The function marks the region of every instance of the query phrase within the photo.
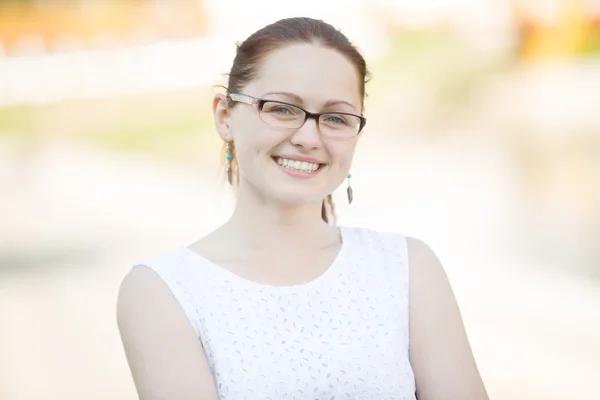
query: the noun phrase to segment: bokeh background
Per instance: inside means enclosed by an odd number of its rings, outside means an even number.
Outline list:
[[[115,306],[119,283],[134,262],[166,250],[191,243],[226,220],[235,202],[221,168],[219,139],[213,129],[210,101],[231,65],[236,43],[266,24],[286,16],[310,16],[324,19],[344,31],[363,51],[371,67],[366,114],[369,120],[352,169],[355,202],[348,208],[341,188],[335,199],[341,223],[402,232],[423,239],[436,250],[453,285],[481,373],[492,399],[531,400],[600,399],[600,78],[600,0],[349,0],[315,1],[150,0],[4,1],[0,1],[0,400],[134,399],[135,392],[117,332]]]

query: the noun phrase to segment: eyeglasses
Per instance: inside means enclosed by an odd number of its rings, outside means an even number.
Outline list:
[[[287,103],[278,101],[261,99],[243,94],[231,93],[227,96],[233,101],[256,106],[258,111],[259,119],[273,128],[292,129],[298,129],[305,123],[308,118],[314,119],[317,123],[317,130],[324,136],[336,138],[353,138],[359,135],[366,124],[366,117],[349,113],[339,112],[312,113],[300,107]]]

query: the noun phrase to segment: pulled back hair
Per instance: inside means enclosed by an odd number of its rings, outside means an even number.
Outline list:
[[[319,20],[303,17],[281,19],[257,31],[237,46],[236,55],[229,75],[227,93],[238,93],[243,91],[242,89],[258,76],[259,70],[265,58],[272,52],[287,45],[299,43],[317,44],[337,51],[347,58],[355,67],[359,76],[359,89],[362,100],[365,96],[365,85],[369,76],[365,60],[358,50],[345,35],[331,25]],[[321,216],[326,223],[335,222],[335,209],[331,194],[323,200]],[[239,174],[234,143],[230,143],[229,152],[232,156],[231,162],[232,174],[232,184],[236,185],[239,181]],[[228,98],[228,107],[233,107],[234,103]],[[223,151],[223,160],[226,150],[225,145]]]

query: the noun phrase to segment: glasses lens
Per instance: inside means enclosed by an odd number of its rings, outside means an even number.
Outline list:
[[[262,120],[270,126],[278,128],[298,128],[304,120],[305,114],[301,109],[290,105],[269,101],[264,103],[260,115]]]
[[[324,135],[334,137],[352,137],[357,136],[360,130],[361,119],[356,116],[345,114],[328,113],[321,115],[319,122],[320,130]]]
[[[274,101],[268,101],[264,103],[260,113],[260,117],[262,121],[275,128],[287,128],[295,129],[300,127],[305,119],[305,112],[300,108],[286,104]],[[359,117],[353,115],[340,113],[328,113],[320,115],[319,124],[320,131],[323,135],[332,137],[349,138],[357,136],[360,130],[361,120]]]

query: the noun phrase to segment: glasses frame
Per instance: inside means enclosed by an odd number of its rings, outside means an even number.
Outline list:
[[[365,126],[367,121],[364,116],[345,112],[335,112],[313,113],[306,110],[294,104],[289,103],[277,100],[265,99],[257,98],[249,95],[238,93],[229,93],[228,96],[232,101],[246,104],[254,106],[257,108],[259,119],[267,125],[271,126],[263,120],[261,116],[263,107],[266,102],[273,102],[297,108],[304,112],[304,119],[298,127],[294,128],[288,128],[274,127],[278,129],[299,129],[306,123],[307,119],[315,119],[318,131],[322,136],[339,139],[351,139],[359,136]],[[360,119],[360,125],[358,131],[354,136],[335,136],[324,134],[320,128],[320,117],[324,115],[349,115]]]

